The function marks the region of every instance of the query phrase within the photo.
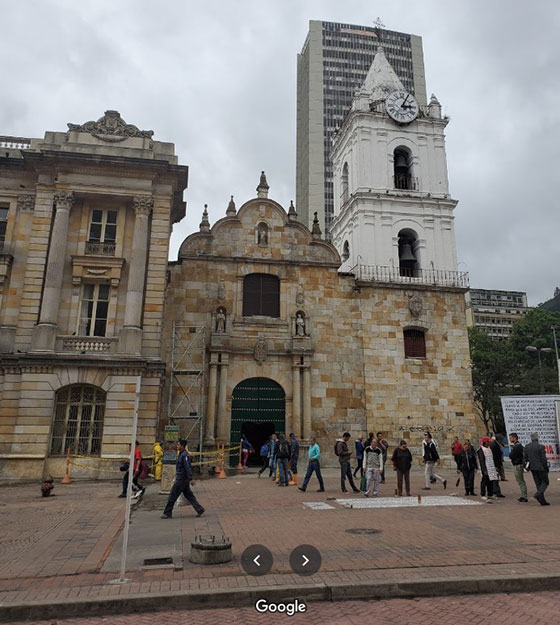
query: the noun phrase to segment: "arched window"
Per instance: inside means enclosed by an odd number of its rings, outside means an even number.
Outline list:
[[[350,249],[348,241],[345,241],[343,245],[342,258],[343,262],[347,261],[350,255]]]
[[[418,238],[416,233],[410,229],[404,229],[399,232],[398,239],[399,265],[399,272],[401,276],[416,277],[420,268],[420,265],[418,257]]]
[[[55,399],[55,409],[50,451],[50,455],[64,455],[69,450],[73,453],[88,455],[100,455],[106,393],[100,388],[89,385],[71,385],[57,391]]]
[[[341,204],[345,203],[349,198],[349,169],[348,164],[349,163],[345,162],[342,170],[341,183]]]
[[[425,358],[426,356],[425,332],[423,330],[415,329],[406,329],[403,331],[404,337],[404,346],[405,358]]]
[[[417,186],[416,181],[412,174],[412,155],[409,149],[403,146],[400,146],[394,150],[393,158],[394,172],[394,188],[404,190],[416,190]]]
[[[243,291],[243,316],[266,316],[279,318],[280,314],[280,281],[278,277],[270,274],[259,274],[255,273],[244,276]]]

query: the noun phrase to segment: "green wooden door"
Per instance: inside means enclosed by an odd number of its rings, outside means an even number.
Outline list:
[[[256,453],[250,458],[251,464],[258,463],[260,447],[273,432],[280,433],[285,433],[285,394],[281,386],[272,380],[265,378],[252,378],[243,381],[235,387],[232,396],[231,429],[230,439],[232,447],[238,445],[242,434],[246,434]],[[230,466],[236,466],[238,461],[238,454],[230,457]]]

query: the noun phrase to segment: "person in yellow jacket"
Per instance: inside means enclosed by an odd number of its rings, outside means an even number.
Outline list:
[[[153,452],[154,456],[153,461],[153,473],[156,481],[160,481],[162,476],[163,456],[163,450],[160,442],[156,441],[153,446]]]

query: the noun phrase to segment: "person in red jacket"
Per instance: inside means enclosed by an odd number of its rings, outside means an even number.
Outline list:
[[[137,491],[135,496],[140,496],[144,494],[145,488],[140,485],[138,481],[140,474],[142,455],[139,446],[139,442],[136,441],[134,454],[133,477],[133,489]],[[129,473],[127,469],[123,477],[122,486],[122,491],[119,497],[122,498],[126,497],[128,487]],[[130,443],[129,445],[129,453],[130,451]]]
[[[460,462],[459,457],[464,448],[456,435],[451,446],[452,454],[457,466],[457,475],[461,472]]]

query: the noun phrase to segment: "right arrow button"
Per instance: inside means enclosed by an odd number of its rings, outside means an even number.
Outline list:
[[[321,567],[322,559],[319,551],[314,546],[305,544],[297,547],[291,552],[289,560],[292,570],[297,574],[306,576],[315,574]]]

